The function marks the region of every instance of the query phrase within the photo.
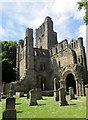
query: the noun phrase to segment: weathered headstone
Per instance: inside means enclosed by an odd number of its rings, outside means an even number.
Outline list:
[[[15,98],[6,98],[6,109],[15,109]]]
[[[30,106],[38,105],[37,104],[37,93],[35,89],[31,89],[33,90],[30,90]]]
[[[3,116],[2,120],[16,120],[16,110],[14,109],[8,109],[4,111],[3,112]]]
[[[11,89],[9,92],[9,97],[13,97],[13,91]]]
[[[70,100],[75,99],[74,90],[74,88],[73,87],[69,87],[69,94]]]
[[[86,117],[88,120],[88,84],[86,85],[85,85],[86,97]]]
[[[36,88],[37,96],[36,100],[37,99],[38,100],[42,99],[42,93],[41,88]]]
[[[66,99],[66,95],[65,88],[61,87],[63,88],[59,88],[59,100],[60,106],[64,106],[69,104],[67,102]]]

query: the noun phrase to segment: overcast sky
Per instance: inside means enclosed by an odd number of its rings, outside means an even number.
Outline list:
[[[84,43],[85,45],[86,37],[86,28],[83,19],[85,12],[84,10],[79,11],[78,9],[77,2],[80,0],[9,0],[6,2],[7,0],[1,0],[0,5],[1,16],[0,23],[0,40],[16,40],[23,39],[25,30],[27,27],[32,28],[34,29],[34,33],[35,35],[35,28],[38,28],[43,22],[46,16],[50,16],[52,19],[54,23],[54,29],[57,33],[58,38],[58,42],[62,41],[64,39],[68,39],[69,41],[73,38],[77,39],[79,37],[83,37],[84,39]]]

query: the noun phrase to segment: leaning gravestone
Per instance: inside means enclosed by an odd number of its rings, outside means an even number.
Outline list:
[[[37,99],[38,100],[42,99],[42,93],[41,88],[36,88],[37,96],[36,100]]]
[[[16,110],[14,109],[8,109],[4,111],[3,112],[3,116],[2,120],[16,120]]]
[[[30,106],[38,105],[37,104],[37,93],[35,89],[31,89],[33,90],[30,90]]]
[[[63,88],[59,88],[59,100],[60,106],[64,106],[69,104],[67,102],[66,99],[66,95],[65,88],[61,87]]]
[[[73,87],[69,87],[69,94],[70,100],[75,99],[74,90],[74,88]]]
[[[86,97],[86,119],[88,120],[88,84],[86,85],[85,85]]]
[[[15,98],[6,98],[6,109],[15,109]]]

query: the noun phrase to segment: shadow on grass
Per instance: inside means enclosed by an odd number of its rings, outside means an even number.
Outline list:
[[[69,104],[69,106],[72,106],[77,104]]]
[[[24,111],[16,111],[16,113],[22,113]]]
[[[15,105],[19,105],[23,103],[15,103]]]
[[[45,104],[38,104],[38,106],[43,106],[47,104]]]

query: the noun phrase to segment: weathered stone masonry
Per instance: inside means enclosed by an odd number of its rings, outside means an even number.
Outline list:
[[[33,34],[33,30],[29,28],[26,29],[25,36],[24,40],[19,40],[19,42],[17,48],[17,81],[13,86],[15,91],[24,91],[26,92],[33,88],[40,88],[43,90],[53,90],[54,88],[54,79],[56,79],[56,88],[57,90],[60,86],[60,81],[65,81],[64,84],[65,88],[68,93],[69,87],[73,87],[74,89],[74,93],[80,95],[84,95],[84,85],[88,83],[87,75],[87,71],[86,58],[85,49],[83,45],[83,38],[79,37],[81,38],[76,39],[78,40],[74,39],[73,38],[69,44],[68,41],[66,39],[59,43],[57,41],[57,34],[53,29],[53,22],[51,18],[50,17],[46,17],[44,23],[37,29],[36,30],[36,35],[35,39],[36,43],[36,47],[34,48],[33,42],[34,44]]]

